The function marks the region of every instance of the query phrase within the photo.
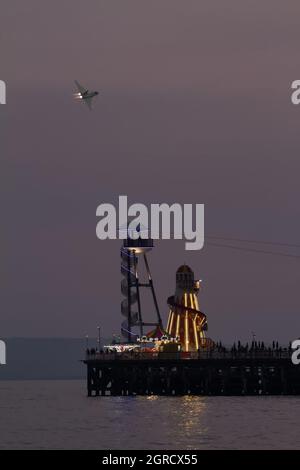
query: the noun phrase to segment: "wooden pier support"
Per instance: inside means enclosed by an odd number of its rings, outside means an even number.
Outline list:
[[[94,358],[83,361],[87,366],[87,396],[97,396],[160,395],[184,395],[188,394],[197,395],[300,395],[300,366],[294,366],[289,358],[269,358],[259,359],[251,358],[211,359],[147,359],[109,358]]]

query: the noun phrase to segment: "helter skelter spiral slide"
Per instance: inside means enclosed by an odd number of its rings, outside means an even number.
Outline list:
[[[202,281],[194,280],[194,274],[190,267],[184,264],[177,269],[176,276],[176,288],[175,295],[168,298],[168,303],[170,310],[166,332],[173,337],[178,337],[180,341],[183,351],[187,352],[196,351],[202,348],[208,348],[213,347],[214,343],[211,339],[206,337],[207,325],[207,319],[205,314],[199,310],[199,307],[197,295]]]

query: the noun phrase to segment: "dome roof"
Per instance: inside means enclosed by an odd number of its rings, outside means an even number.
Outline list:
[[[182,265],[177,269],[177,273],[193,273],[192,269],[188,266],[185,264],[183,265]]]

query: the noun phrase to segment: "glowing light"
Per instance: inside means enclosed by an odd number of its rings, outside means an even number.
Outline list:
[[[141,347],[139,345],[129,344],[121,344],[117,345],[117,344],[115,345],[105,345],[104,348],[105,350],[113,352],[124,352],[128,351],[130,352],[136,350],[137,350]]]
[[[169,310],[169,313],[167,326],[166,331],[169,332],[170,330],[169,326],[170,328],[170,326],[172,314],[171,310]]]
[[[193,321],[194,334],[196,346],[197,351],[199,348],[199,344],[197,331],[196,326],[196,316],[195,319]]]
[[[193,294],[190,293],[190,298],[191,306],[194,310],[195,307],[194,306],[193,298]]]
[[[175,336],[179,336],[177,337],[181,336],[179,335],[180,321],[180,314],[177,314],[177,321],[176,328],[176,332]]]
[[[188,322],[188,311],[186,311],[185,318],[185,341],[186,351],[190,350],[189,349],[189,339]]]
[[[169,330],[168,328],[167,331],[170,335],[171,334],[173,325],[174,317],[175,316],[174,312],[172,312],[170,318]]]

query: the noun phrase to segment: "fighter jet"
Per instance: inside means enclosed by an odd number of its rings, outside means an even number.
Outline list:
[[[92,99],[100,93],[97,91],[90,91],[79,84],[77,80],[75,80],[75,83],[77,87],[78,91],[77,93],[74,93],[74,98],[79,100],[83,100],[86,103],[90,110],[92,109]]]

